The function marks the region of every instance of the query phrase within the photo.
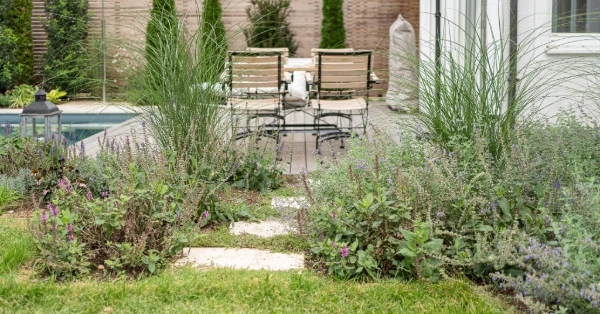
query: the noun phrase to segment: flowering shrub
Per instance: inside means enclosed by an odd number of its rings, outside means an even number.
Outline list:
[[[232,179],[235,186],[239,188],[246,188],[252,190],[258,190],[262,193],[265,193],[272,189],[276,189],[282,185],[283,179],[279,177],[283,172],[277,165],[275,158],[267,152],[263,150],[255,149],[251,147],[249,152],[242,160],[241,164],[234,165],[235,170]]]
[[[499,159],[489,154],[487,140],[478,136],[468,139],[453,139],[443,147],[410,133],[399,133],[399,142],[374,128],[375,137],[352,139],[347,158],[333,159],[305,180],[307,195],[311,202],[310,212],[312,219],[310,230],[315,257],[325,262],[331,273],[343,278],[365,275],[436,279],[447,274],[463,273],[471,278],[497,283],[501,289],[513,289],[532,311],[556,311],[560,309],[587,312],[600,309],[596,292],[599,271],[598,258],[598,201],[600,194],[597,179],[600,169],[600,130],[595,124],[578,121],[568,115],[561,115],[556,124],[534,123],[520,128],[510,147],[505,148]],[[359,253],[368,255],[375,263],[366,263],[370,269],[357,265]]]
[[[188,174],[177,155],[171,152],[164,152],[149,144],[139,144],[128,137],[123,143],[111,143],[112,147],[105,138],[102,142],[102,151],[96,160],[79,156],[78,172],[90,182],[74,178],[69,171],[56,172],[55,182],[46,188],[51,196],[48,205],[39,210],[33,227],[36,241],[43,257],[40,264],[44,271],[61,279],[93,272],[125,273],[136,276],[143,273],[153,273],[181,251],[187,242],[187,234],[204,225],[212,216],[206,209],[205,201],[211,198],[215,190],[208,190],[209,184],[198,181]],[[101,179],[94,173],[98,169],[103,169]],[[95,179],[103,181],[93,189]],[[47,173],[41,180],[50,180]],[[106,188],[101,190],[102,184],[106,184]]]

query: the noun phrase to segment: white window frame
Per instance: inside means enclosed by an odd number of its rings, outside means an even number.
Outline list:
[[[554,0],[546,0],[546,6],[540,5],[535,6],[537,9],[545,12],[536,12],[536,15],[545,16],[550,18],[546,21],[550,21],[550,30],[546,47],[546,54],[551,55],[583,55],[600,54],[600,33],[556,33],[552,32],[552,28],[554,16]]]

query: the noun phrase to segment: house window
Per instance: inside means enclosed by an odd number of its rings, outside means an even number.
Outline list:
[[[553,0],[553,24],[552,31],[555,33],[600,33],[600,0]]]

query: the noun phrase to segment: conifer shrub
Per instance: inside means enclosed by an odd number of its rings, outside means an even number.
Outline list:
[[[243,32],[249,47],[264,48],[280,48],[287,47],[291,56],[296,53],[298,46],[296,42],[294,32],[290,29],[290,25],[287,19],[289,17],[290,5],[290,0],[252,0],[251,5],[246,10],[248,17],[251,22],[251,26]]]
[[[48,36],[47,51],[43,58],[43,73],[44,87],[48,90],[59,88],[72,94],[84,91],[88,88],[87,67],[88,62],[87,58],[86,41],[89,17],[87,0],[73,0],[69,1],[57,0],[46,0],[44,4],[45,12],[48,18],[42,22]]]
[[[147,65],[148,84],[156,87],[161,86],[162,76],[162,71],[167,64],[168,60],[164,56],[170,54],[170,49],[178,46],[178,41],[177,37],[171,34],[178,34],[178,22],[176,14],[175,0],[154,0],[152,5],[151,16],[146,29],[146,45],[145,54]]]
[[[225,28],[221,19],[222,15],[222,8],[218,0],[205,0],[203,4],[202,19],[201,42],[203,46],[202,49],[203,53],[202,56],[213,59],[217,58],[214,63],[217,69],[224,69],[225,57],[227,49],[226,32]],[[218,73],[216,72],[210,71],[204,73]],[[210,79],[203,79],[203,81],[210,81]]]
[[[323,16],[321,32],[321,40],[319,48],[329,49],[342,48],[346,48],[346,35],[344,26],[343,9],[343,0],[324,0],[323,3],[323,11],[322,9]]]

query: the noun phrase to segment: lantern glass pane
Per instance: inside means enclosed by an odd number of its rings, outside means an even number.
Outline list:
[[[30,118],[20,118],[24,120],[25,120],[25,136],[28,137],[32,137],[34,136],[33,127],[33,123],[34,119]]]
[[[44,139],[45,123],[45,119],[43,118],[33,118],[33,137],[36,137],[42,140]]]
[[[59,126],[58,121],[59,118],[58,115],[56,115],[48,118],[50,125],[50,133],[53,135],[55,135],[55,138],[60,141],[61,140],[60,133],[61,135],[61,130],[59,130]]]

